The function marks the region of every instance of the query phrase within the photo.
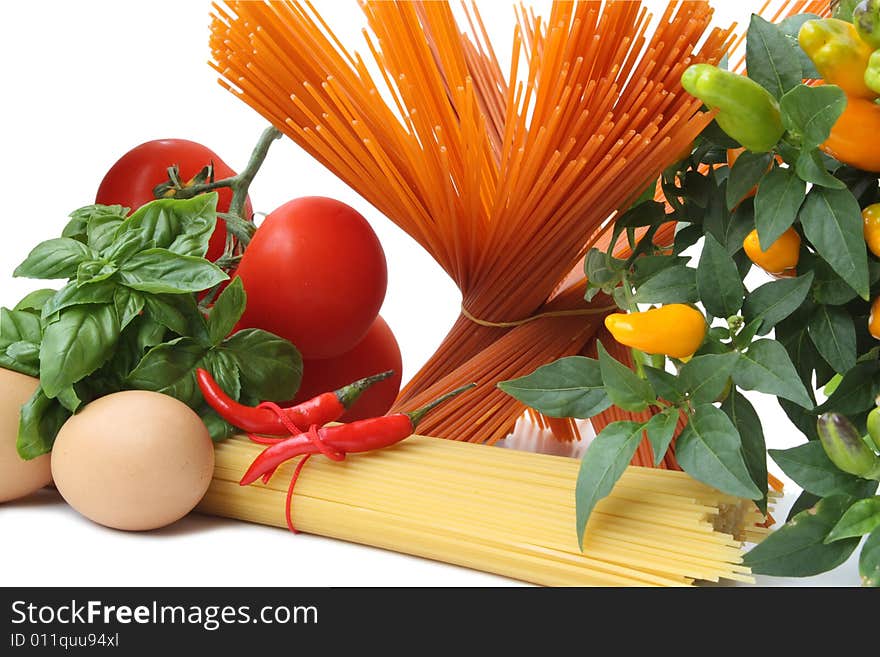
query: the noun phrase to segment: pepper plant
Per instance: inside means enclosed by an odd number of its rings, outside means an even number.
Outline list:
[[[880,312],[872,318],[871,300],[880,295],[880,253],[868,253],[862,220],[880,200],[878,173],[846,164],[861,161],[859,154],[828,147],[850,98],[847,84],[864,73],[848,65],[836,68],[823,59],[821,69],[836,72],[843,83],[828,74],[820,86],[810,82],[820,78],[806,35],[851,31],[813,15],[797,15],[774,25],[755,15],[751,19],[745,48],[748,77],[702,64],[685,71],[682,85],[715,112],[715,119],[696,141],[689,156],[666,169],[657,183],[657,199],[643,199],[617,217],[609,250],[591,249],[585,260],[589,300],[602,291],[622,310],[606,317],[606,326],[617,341],[632,348],[633,368],[616,361],[600,343],[597,358],[570,357],[545,365],[526,377],[498,384],[508,393],[548,416],[590,418],[614,404],[627,412],[653,411],[648,422],[620,421],[606,425],[584,453],[576,488],[577,534],[581,545],[592,509],[611,490],[646,435],[658,463],[670,448],[686,473],[724,492],[752,500],[766,513],[768,492],[767,452],[761,419],[742,391],[771,394],[806,440],[795,448],[768,452],[779,467],[803,489],[785,524],[747,554],[746,561],[755,573],[807,577],[835,567],[850,557],[864,534],[870,534],[861,552],[860,569],[865,585],[880,586],[880,457],[867,432],[880,437],[880,411],[875,411],[880,385]],[[672,245],[654,243],[658,227],[673,220],[677,226]],[[774,275],[758,286],[746,285],[746,277],[755,265]],[[857,148],[877,149],[877,135],[867,133]],[[701,312],[702,330],[693,330],[692,318]],[[624,241],[632,254],[616,258]],[[680,417],[686,424],[676,437]]]

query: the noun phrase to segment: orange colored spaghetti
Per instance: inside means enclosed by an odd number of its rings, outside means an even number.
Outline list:
[[[415,239],[458,284],[468,315],[489,322],[514,322],[542,313],[608,306],[609,299],[600,295],[590,304],[583,302],[584,281],[561,285],[590,247],[602,240],[617,213],[689,145],[712,118],[679,86],[681,71],[694,62],[717,62],[735,43],[734,29],[711,28],[712,10],[706,1],[672,1],[655,22],[639,2],[554,2],[546,20],[519,6],[508,70],[501,67],[475,4],[463,8],[465,28],[447,2],[388,2],[360,1],[367,23],[367,48],[380,73],[375,79],[362,58],[341,43],[310,2],[227,2],[215,4],[211,32],[212,63],[223,85],[266,118]],[[425,421],[425,433],[490,444],[510,433],[524,407],[495,387],[498,381],[528,374],[542,364],[586,349],[602,324],[603,315],[545,317],[509,328],[478,325],[462,314],[436,352],[399,395],[397,410],[410,409],[465,381],[477,381],[478,389],[449,403]],[[574,437],[574,423],[553,420],[548,425],[565,436]],[[656,236],[657,243],[670,243],[672,225]]]

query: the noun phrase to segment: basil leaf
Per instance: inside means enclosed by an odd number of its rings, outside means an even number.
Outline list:
[[[25,460],[30,460],[51,452],[58,431],[71,414],[57,400],[48,398],[39,387],[21,409],[16,447],[20,457]]]
[[[746,55],[746,64],[750,78],[757,82],[778,99],[782,98],[786,92],[802,83],[803,75],[796,48],[787,38],[778,26],[765,20],[756,14],[752,14],[747,34]]]
[[[185,294],[148,294],[144,296],[145,306],[145,311],[150,318],[181,336],[192,337],[207,347],[211,346],[208,337],[208,331],[206,322],[198,307],[193,295]]]
[[[37,377],[39,373],[39,344],[41,340],[41,324],[39,318],[32,312],[2,308],[0,312],[0,366],[29,376]]]
[[[866,246],[863,235],[863,222],[860,209],[854,196],[847,190],[838,191],[820,187],[813,187],[807,196],[800,214],[800,218],[805,234],[821,257],[825,259],[838,275],[847,283],[866,301],[869,297],[869,278]]]
[[[238,433],[238,429],[221,418],[212,408],[205,406],[200,410],[199,414],[208,431],[213,442],[220,442]]]
[[[752,481],[762,493],[761,499],[755,502],[762,513],[767,514],[768,486],[768,472],[766,454],[766,445],[761,423],[757,413],[749,401],[737,391],[733,389],[722,404],[721,409],[729,418],[735,427],[741,439],[741,447],[743,459]]]
[[[872,494],[877,486],[877,482],[872,482],[841,471],[829,460],[820,441],[810,441],[804,444],[784,450],[772,449],[767,451],[780,468],[804,490],[823,497],[839,494],[861,497]]]
[[[711,235],[707,235],[704,244],[696,274],[697,289],[701,300],[708,313],[716,317],[727,317],[735,314],[741,308],[745,290],[735,263],[724,247]]]
[[[77,209],[69,215],[70,220],[62,232],[62,237],[75,239],[84,243],[89,243],[88,228],[93,221],[103,223],[107,220],[114,219],[124,220],[130,209],[119,205],[106,205],[94,204]]]
[[[107,304],[113,302],[115,293],[118,286],[111,281],[102,281],[94,284],[79,286],[75,283],[69,283],[56,292],[44,305],[42,309],[42,318],[46,320],[66,309],[74,306],[88,304]]]
[[[179,255],[164,249],[155,248],[145,250],[132,256],[122,265],[119,273],[120,281],[127,286],[139,291],[156,294],[174,294],[193,293],[208,289],[228,279],[227,275],[215,265],[199,257]]]
[[[25,260],[13,271],[13,276],[43,279],[65,279],[75,277],[79,264],[94,257],[90,249],[81,242],[68,238],[56,238],[39,243],[29,254]]]
[[[795,165],[795,170],[798,176],[804,181],[832,189],[846,189],[845,183],[829,173],[824,164],[818,150],[802,151],[799,155]]]
[[[689,398],[694,405],[715,402],[727,386],[739,356],[738,352],[729,352],[724,354],[707,354],[694,357],[682,366],[679,377],[689,394]]]
[[[657,397],[665,400],[673,404],[676,404],[684,400],[684,391],[680,379],[672,374],[663,370],[645,365],[644,369],[647,380],[656,393]]]
[[[732,375],[734,383],[743,390],[755,390],[787,399],[796,403],[810,410],[814,405],[806,389],[799,379],[796,371],[784,347],[776,341],[768,339],[761,339],[752,343],[747,352],[741,355],[737,362]]]
[[[87,304],[74,306],[62,311],[58,319],[49,323],[44,330],[40,353],[41,368],[40,373],[41,384],[46,396],[53,398],[62,390],[95,371],[112,356],[120,330],[114,307],[109,304]]]
[[[772,153],[754,153],[747,150],[738,157],[731,168],[726,189],[726,200],[727,208],[732,210],[760,181],[769,170],[773,157]]]
[[[612,404],[604,388],[599,364],[597,360],[578,356],[570,356],[540,367],[529,375],[497,384],[500,389],[524,404],[550,417],[570,417],[587,419],[607,409]]]
[[[122,286],[116,286],[114,293],[113,300],[116,312],[119,322],[120,330],[124,330],[133,319],[138,316],[144,307],[145,303],[143,295],[129,288]]]
[[[859,537],[872,532],[880,526],[880,496],[859,500],[850,506],[825,539],[825,544],[848,538]]]
[[[764,176],[759,186],[755,199],[755,223],[761,248],[765,249],[776,241],[794,222],[803,203],[806,190],[806,183],[798,177],[792,169],[776,167]]]
[[[851,316],[844,308],[836,306],[824,306],[819,306],[810,318],[808,325],[808,335],[819,353],[836,372],[845,373],[856,364],[857,353],[855,325]]]
[[[241,396],[241,382],[238,362],[231,353],[221,350],[212,350],[207,353],[202,361],[202,366],[209,372],[225,393],[235,400],[239,400]]]
[[[676,408],[667,408],[667,409],[651,418],[644,426],[645,433],[646,432],[654,454],[654,465],[657,466],[664,458],[677,428],[680,415],[680,411]]]
[[[90,217],[86,227],[86,231],[87,243],[95,252],[100,253],[109,247],[115,240],[115,236],[126,217],[118,212],[112,211],[104,213],[95,213]],[[119,205],[114,207],[122,209]]]
[[[789,522],[769,535],[759,544],[745,555],[744,562],[754,573],[787,577],[801,577],[815,575],[833,569],[846,561],[859,543],[859,539],[848,539],[829,544],[824,543],[825,538],[851,503],[852,499],[844,495],[836,495],[821,500],[812,508],[799,513]]]
[[[862,548],[859,561],[859,572],[864,586],[869,587],[876,587],[880,586],[880,529],[875,529],[869,536]]]
[[[13,309],[17,311],[36,311],[39,313],[45,305],[57,292],[55,289],[40,289],[28,294],[17,303]]]
[[[56,399],[64,408],[72,413],[76,412],[82,404],[82,400],[78,396],[73,386],[69,386],[58,393]]]
[[[678,265],[663,269],[643,282],[636,291],[634,298],[637,303],[694,303],[698,300],[696,270],[682,265]]]
[[[813,150],[827,140],[832,128],[846,107],[846,95],[840,87],[828,84],[814,87],[800,84],[781,96],[780,103],[783,125],[795,139],[800,141],[800,145],[803,150]]]
[[[133,388],[163,393],[172,396],[194,409],[203,402],[195,377],[195,368],[200,365],[208,350],[203,346],[188,338],[179,338],[150,349],[127,378],[127,385]]]
[[[630,368],[610,356],[601,342],[597,342],[600,369],[606,392],[612,403],[625,410],[637,412],[645,410],[656,398],[650,384],[636,375]]]
[[[302,376],[302,358],[298,350],[290,342],[268,332],[258,329],[246,329],[237,332],[221,344],[220,348],[229,352],[237,359],[243,389],[251,396],[264,401],[287,401],[293,399],[299,387]]]
[[[120,226],[116,236],[117,241],[127,234],[135,235],[141,249],[157,248],[165,249],[182,256],[203,257],[207,251],[208,242],[216,224],[216,207],[218,195],[215,191],[186,200],[172,199],[159,199],[146,204],[133,213],[131,217]]]
[[[587,523],[597,503],[611,492],[615,484],[629,464],[642,439],[643,425],[635,422],[621,421],[609,424],[598,434],[587,449],[581,461],[575,492],[578,545],[582,546]]]
[[[213,347],[217,345],[230,334],[241,317],[245,309],[247,299],[241,278],[235,278],[223,291],[216,300],[211,311],[208,321],[209,340]]]
[[[735,496],[756,500],[762,498],[762,493],[754,484],[744,462],[741,450],[741,440],[736,428],[726,414],[711,404],[704,404],[696,407],[687,425],[678,438],[676,444],[676,457],[683,470],[696,479],[721,491]]]
[[[747,296],[742,309],[744,318],[747,324],[757,320],[761,320],[761,326],[758,333],[762,335],[766,334],[779,322],[785,319],[801,306],[808,294],[813,280],[813,272],[794,278],[785,278],[765,283],[753,291]]]

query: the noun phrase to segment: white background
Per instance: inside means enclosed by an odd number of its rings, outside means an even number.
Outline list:
[[[0,109],[0,166],[2,238],[0,256],[0,305],[11,306],[40,282],[12,278],[12,271],[38,241],[58,236],[70,210],[93,202],[96,189],[106,170],[127,150],[150,139],[176,137],[204,143],[235,169],[241,169],[266,122],[222,88],[206,62],[210,3],[200,1],[55,1],[6,3],[0,25],[0,58],[4,63]],[[125,534],[93,525],[68,508],[54,493],[44,492],[27,501],[0,506],[0,585],[510,585],[516,582],[460,568],[312,536],[291,536],[283,531],[195,515],[165,530],[148,534]],[[460,298],[456,288],[429,256],[391,223],[286,139],[276,142],[250,191],[256,212],[266,213],[289,199],[305,195],[330,195],[355,207],[370,220],[384,246],[389,266],[389,287],[382,313],[398,338],[404,356],[404,380],[408,379],[432,353],[456,317]],[[314,0],[345,43],[361,45],[362,15],[353,0]],[[762,416],[770,447],[787,447],[802,441],[772,400],[751,397]],[[482,1],[480,7],[500,56],[507,51],[513,16],[510,3]],[[745,26],[752,3],[716,0],[719,24],[735,20]],[[857,571],[853,560],[832,574],[801,583],[857,585]],[[282,555],[283,569],[268,569],[262,561],[249,561],[245,554]],[[761,584],[795,584],[799,582],[762,579]],[[662,9],[663,1],[646,3]]]

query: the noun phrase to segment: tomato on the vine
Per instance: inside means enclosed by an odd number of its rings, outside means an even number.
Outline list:
[[[237,271],[247,294],[247,306],[237,328],[262,328],[290,341],[299,349],[305,359],[334,358],[352,349],[364,338],[377,316],[386,292],[387,272],[385,256],[378,238],[362,215],[344,203],[324,197],[306,197],[289,201],[269,214],[257,230],[240,261]]]
[[[177,165],[181,182],[186,183],[199,173],[204,167],[213,163],[214,178],[218,180],[234,176],[235,172],[212,151],[199,143],[181,139],[160,139],[144,143],[127,152],[109,170],[100,184],[95,203],[106,205],[119,204],[129,208],[132,212],[141,206],[155,199],[153,190],[158,185],[168,180],[168,168]],[[213,261],[223,255],[226,239],[226,223],[218,218],[216,229],[210,239],[206,258]],[[227,212],[232,198],[232,191],[228,188],[220,188],[218,192],[218,212]],[[249,199],[244,208],[244,219],[251,220],[253,212]]]
[[[402,357],[397,340],[385,320],[379,315],[363,339],[351,350],[334,358],[319,360],[305,360],[303,364],[303,378],[296,397],[291,403],[300,403],[326,391],[338,389],[356,380],[393,369],[394,375],[373,385],[364,392],[339,421],[348,422],[384,415],[391,407],[399,392],[402,378]]]

